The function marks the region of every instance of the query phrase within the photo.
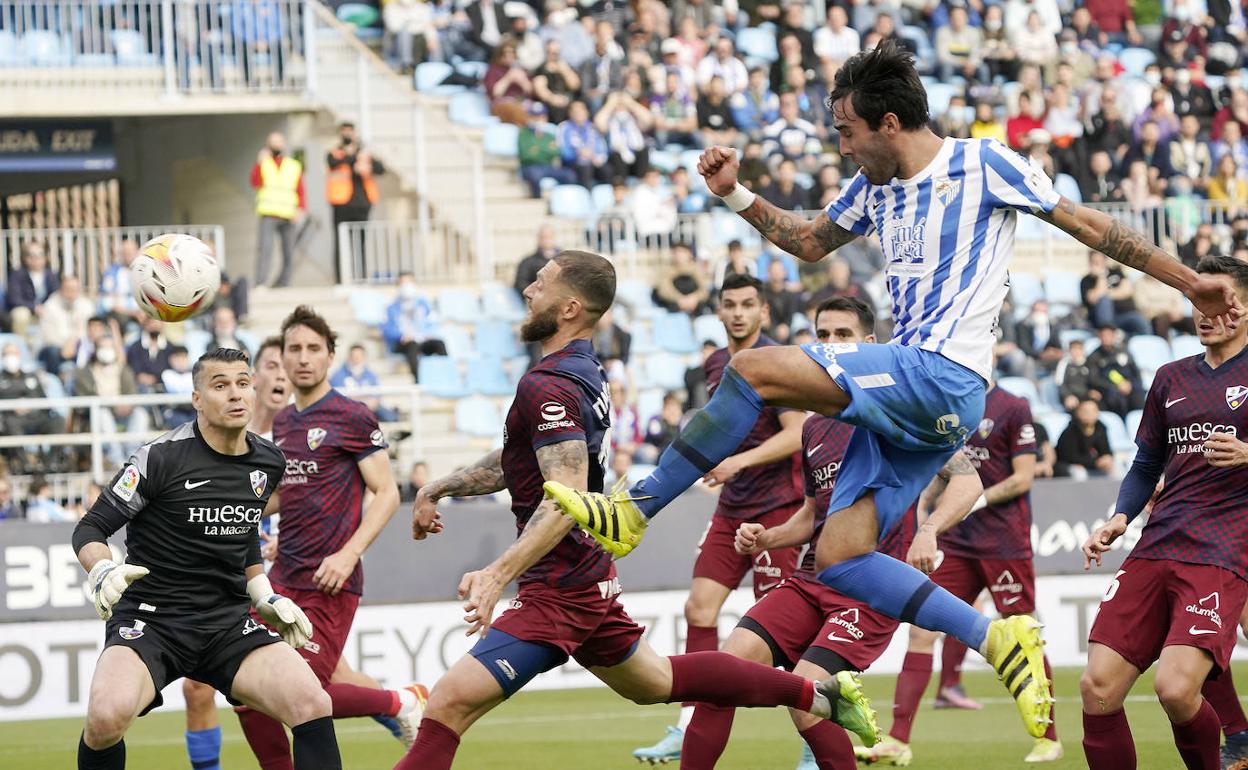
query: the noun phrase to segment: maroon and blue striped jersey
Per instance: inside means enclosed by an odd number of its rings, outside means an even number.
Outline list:
[[[1013,395],[998,387],[994,387],[986,394],[984,415],[976,430],[968,436],[963,451],[976,467],[985,490],[1013,475],[1013,458],[1023,455],[1034,455],[1036,448],[1036,436],[1030,408],[1026,400]],[[979,510],[940,536],[939,545],[943,553],[970,558],[999,559],[1030,559],[1032,555],[1031,540],[1032,512],[1029,492],[1011,500]]]
[[[722,486],[715,515],[733,519],[750,519],[783,507],[794,507],[802,500],[801,465],[797,452],[793,456],[771,463],[746,468]],[[779,417],[787,409],[765,406],[750,432],[733,454],[738,454],[757,447],[783,430]],[[713,395],[731,358],[727,348],[720,348],[710,355],[704,364],[708,394]],[[778,343],[761,334],[753,348],[769,346]]]
[[[1248,580],[1248,484],[1244,484],[1244,468],[1217,468],[1208,463],[1202,451],[1212,433],[1227,433],[1243,441],[1248,432],[1248,353],[1242,352],[1213,370],[1200,354],[1161,366],[1149,391],[1135,442],[1164,459],[1164,488],[1156,500],[1140,538],[1131,553],[1133,557],[1218,566]]]
[[[537,458],[537,449],[565,441],[585,441],[589,457],[588,492],[602,492],[609,440],[611,406],[606,375],[588,340],[576,340],[544,358],[522,377],[505,422],[501,463],[519,535],[542,500],[544,477]],[[582,529],[574,529],[518,579],[520,583],[538,582],[554,587],[577,587],[614,577],[614,565],[609,555]]]
[[[357,464],[374,452],[386,449],[388,445],[375,417],[367,406],[331,389],[327,395],[300,412],[292,403],[277,414],[273,426],[274,442],[286,456],[286,468],[280,487],[281,531],[278,556],[271,573],[273,580],[283,586],[306,590],[317,590],[313,576],[324,558],[342,549],[358,528],[362,517],[365,483]],[[358,564],[341,590],[361,595],[363,588],[362,565]]]

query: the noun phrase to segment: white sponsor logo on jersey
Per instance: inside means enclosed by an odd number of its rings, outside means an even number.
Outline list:
[[[1176,454],[1203,453],[1205,442],[1215,433],[1225,433],[1237,438],[1237,426],[1217,424],[1212,422],[1194,422],[1186,425],[1177,426],[1168,428],[1168,444],[1173,445]]]
[[[827,635],[828,640],[835,641],[852,642],[861,640],[866,634],[858,627],[859,617],[859,608],[851,607],[841,611],[828,619],[828,623],[837,627]],[[837,631],[844,631],[850,638],[839,636]]]
[[[547,401],[540,406],[539,413],[541,421],[537,426],[537,430],[542,431],[576,426],[574,421],[567,419],[567,411],[563,404],[553,401]]]
[[[1207,596],[1199,599],[1197,603],[1188,605],[1185,609],[1190,613],[1209,618],[1220,630],[1222,627],[1222,621],[1219,613],[1220,603],[1218,591],[1215,591]]]

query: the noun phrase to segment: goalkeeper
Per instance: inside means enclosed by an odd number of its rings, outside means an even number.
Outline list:
[[[162,704],[161,689],[184,675],[211,685],[236,702],[266,713],[290,726],[294,736],[294,764],[297,770],[340,770],[341,764],[332,722],[330,699],[296,648],[308,643],[313,631],[303,611],[289,599],[274,593],[263,571],[256,525],[285,468],[284,456],[275,445],[246,430],[255,402],[248,357],[238,350],[218,349],[202,356],[193,369],[195,419],[141,447],[111,482],[75,530],[72,545],[88,574],[87,590],[98,614],[106,621],[105,646],[92,678],[86,723],[78,748],[78,770],[111,770],[125,768],[124,734],[135,718]],[[114,563],[106,538],[126,526],[127,563]],[[268,627],[249,614],[252,606]]]

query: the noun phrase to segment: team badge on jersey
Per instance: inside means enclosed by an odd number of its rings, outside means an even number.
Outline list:
[[[145,621],[133,621],[132,626],[126,627],[120,627],[118,630],[119,634],[123,639],[130,640],[136,640],[144,635]]]
[[[961,191],[962,185],[962,179],[954,180],[947,178],[942,178],[935,183],[935,196],[946,206],[956,199]]]
[[[126,502],[130,502],[133,498],[136,492],[140,477],[139,471],[135,465],[130,464],[125,467],[122,474],[112,488],[113,493]]]
[[[1237,410],[1244,402],[1246,397],[1248,397],[1248,387],[1242,386],[1228,386],[1225,395],[1228,406],[1233,410]]]
[[[322,444],[327,434],[325,430],[321,428],[312,428],[308,430],[306,439],[309,450],[314,451]]]
[[[263,471],[259,470],[255,470],[250,473],[250,479],[251,487],[257,498],[261,498],[267,488],[268,478],[267,474]]]
[[[383,447],[387,444],[384,435],[380,428],[371,432],[370,437],[370,441],[374,446]]]
[[[987,439],[995,426],[995,421],[990,418],[984,418],[979,423],[977,431],[979,436],[983,439]]]

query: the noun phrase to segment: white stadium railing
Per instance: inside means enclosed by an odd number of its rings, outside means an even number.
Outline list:
[[[208,0],[157,0],[114,2],[95,0],[12,0],[0,3],[0,82],[38,83],[51,87],[86,87],[111,89],[149,87],[174,95],[248,92],[302,92],[309,87],[314,66],[307,55],[309,22],[306,0],[239,0],[231,3]]]
[[[0,449],[67,447],[89,447],[91,455],[91,477],[103,481],[114,469],[107,467],[105,458],[108,449],[118,446],[135,447],[160,435],[167,429],[132,432],[111,429],[116,421],[102,412],[120,406],[140,408],[161,407],[190,407],[190,394],[139,394],[113,397],[86,396],[31,399],[0,399],[0,413],[9,412],[47,410],[62,414],[85,414],[85,424],[79,425],[77,418],[67,433],[38,435],[0,435]],[[422,405],[421,390],[417,385],[405,386],[384,386],[344,390],[347,395],[360,400],[379,399],[383,405],[393,408],[403,418],[393,422],[382,423],[382,429],[392,436],[399,432],[407,434],[395,449],[411,458],[422,457],[423,437],[420,417]]]
[[[39,243],[45,248],[51,267],[61,273],[78,275],[87,289],[92,291],[98,288],[103,271],[119,252],[123,241],[130,240],[140,245],[158,235],[166,233],[183,233],[199,238],[212,247],[223,270],[227,268],[224,229],[221,225],[151,225],[131,227],[99,228],[49,228],[0,230],[0,265],[9,270],[19,267],[23,247],[30,242]]]

